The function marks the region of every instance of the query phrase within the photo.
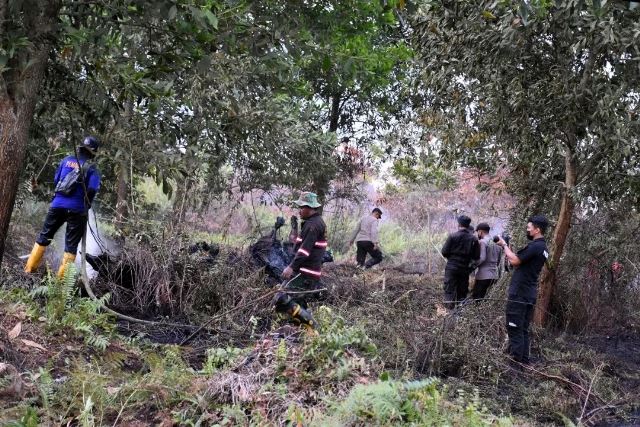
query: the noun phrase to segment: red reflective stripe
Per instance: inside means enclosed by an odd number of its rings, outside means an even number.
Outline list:
[[[304,254],[305,256],[309,256],[310,255],[309,252],[302,248],[301,248],[296,252]]]
[[[300,268],[300,272],[306,273],[314,276],[319,277],[321,276],[321,271],[316,271],[308,269],[303,267],[304,268]]]
[[[328,242],[326,241],[317,241],[315,244],[315,246],[320,247],[326,247],[328,246]]]

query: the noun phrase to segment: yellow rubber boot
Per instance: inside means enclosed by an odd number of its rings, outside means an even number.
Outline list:
[[[62,279],[64,277],[64,273],[67,265],[74,262],[76,257],[76,254],[65,252],[60,266],[58,271],[57,274],[58,279]]]
[[[316,323],[312,316],[310,312],[303,308],[298,304],[294,303],[292,308],[291,315],[295,321],[301,324],[308,333],[314,332],[316,327]]]
[[[25,266],[24,271],[27,273],[31,273],[35,271],[39,266],[43,256],[46,249],[46,246],[41,245],[37,243],[35,243],[30,255]]]

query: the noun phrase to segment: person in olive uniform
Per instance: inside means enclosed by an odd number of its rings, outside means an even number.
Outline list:
[[[299,208],[299,214],[303,221],[300,234],[296,238],[294,250],[296,255],[289,265],[285,268],[282,274],[282,278],[289,279],[282,291],[276,294],[274,302],[276,311],[289,314],[294,320],[315,329],[315,322],[311,314],[307,309],[307,303],[309,299],[319,299],[319,294],[296,294],[295,292],[319,290],[322,286],[320,280],[322,273],[322,262],[327,246],[326,226],[318,209],[322,205],[318,202],[316,193],[304,192],[295,203]]]

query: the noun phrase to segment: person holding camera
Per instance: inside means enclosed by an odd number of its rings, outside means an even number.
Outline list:
[[[488,223],[482,222],[477,225],[476,232],[480,246],[480,257],[477,263],[477,268],[475,276],[475,280],[472,292],[472,299],[484,299],[489,288],[499,279],[498,268],[503,252],[503,248],[495,243],[500,239],[496,235],[492,241],[489,240],[490,227]]]
[[[477,238],[469,228],[472,220],[464,214],[457,218],[458,226],[458,231],[450,234],[447,239],[441,251],[442,254],[447,260],[444,277],[444,303],[446,308],[452,309],[459,303],[466,298],[468,293],[470,268],[469,267],[473,260],[478,260],[480,257],[480,246]]]
[[[515,253],[510,249],[503,238],[499,237],[497,243],[504,249],[505,254],[514,270],[508,290],[508,301],[506,307],[506,323],[509,340],[508,352],[515,362],[523,364],[529,363],[530,340],[529,330],[537,295],[538,281],[540,273],[549,255],[544,235],[549,224],[548,220],[543,215],[537,215],[530,218],[526,227],[527,239],[531,241],[522,249]]]

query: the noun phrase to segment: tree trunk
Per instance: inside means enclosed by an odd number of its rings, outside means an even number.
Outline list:
[[[60,7],[60,1],[53,1],[36,3],[39,7],[33,7],[23,15],[23,24],[25,32],[33,43],[33,46],[20,51],[9,61],[9,65],[0,76],[0,264],[1,264],[14,205],[19,186],[20,173],[23,167],[28,141],[28,134],[32,122],[39,89],[44,76],[52,40],[55,40],[56,20]],[[1,23],[10,22],[14,17],[6,6],[6,2],[1,2],[0,19]],[[4,37],[4,24],[2,24],[2,34]]]
[[[575,205],[572,195],[577,179],[577,168],[575,156],[572,150],[567,150],[565,154],[565,179],[564,188],[562,194],[561,205],[557,223],[554,232],[552,241],[550,259],[543,269],[541,277],[534,317],[534,323],[539,326],[543,326],[547,322],[549,306],[554,294],[556,283],[556,274],[564,249],[565,244],[570,230],[572,216],[574,211]]]
[[[331,98],[331,109],[329,117],[329,132],[336,133],[339,127],[340,105],[342,98],[342,93],[336,93]],[[326,198],[326,194],[329,188],[330,183],[326,176],[315,175],[313,179],[313,187],[312,189],[318,196],[319,201],[324,205]],[[322,212],[322,206],[318,211]]]
[[[121,159],[118,163],[116,196],[117,196],[115,209],[116,211],[116,223],[121,232],[123,231],[123,227],[128,215],[128,185],[129,181],[128,172],[128,166],[125,159]]]
[[[340,109],[340,105],[342,94],[341,93],[337,93],[332,96],[331,101],[331,108],[329,124],[329,132],[336,132],[339,126]]]
[[[37,62],[30,67],[23,75],[23,79],[20,83],[20,88],[14,99],[6,91],[0,95],[0,166],[0,226],[0,264],[2,261],[7,235],[15,201],[19,186],[20,173],[23,167],[28,141],[28,133],[32,122],[34,110],[37,98],[37,92],[43,78],[48,52],[43,49],[34,58]]]

